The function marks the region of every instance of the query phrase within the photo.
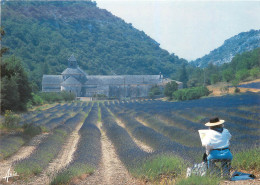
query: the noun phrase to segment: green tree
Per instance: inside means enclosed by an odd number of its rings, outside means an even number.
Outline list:
[[[233,87],[237,87],[239,85],[239,81],[240,80],[236,79],[231,82]]]
[[[219,67],[215,65],[212,63],[210,63],[206,69],[205,67],[205,79],[206,77],[205,81],[207,85],[211,84],[215,84],[216,82],[220,81],[220,71]]]
[[[189,82],[188,80],[187,85],[190,89],[190,87],[201,86],[203,85],[204,79],[204,70],[200,68],[195,68],[193,67],[189,69]]]
[[[260,68],[258,67],[256,67],[250,70],[250,75],[254,78],[256,78],[260,76]]]
[[[187,61],[179,58],[173,54],[169,54],[166,50],[161,49],[157,43],[143,32],[136,29],[108,12],[104,17],[104,11],[93,5],[94,1],[90,3],[85,1],[75,2],[65,2],[61,1],[57,2],[49,2],[43,3],[39,1],[35,2],[11,2],[7,1],[2,9],[2,23],[5,25],[6,31],[13,34],[7,34],[3,40],[4,44],[11,49],[15,56],[20,57],[28,73],[30,81],[38,85],[39,89],[41,88],[42,74],[59,74],[67,67],[67,59],[73,51],[77,57],[79,66],[89,74],[101,75],[117,73],[118,75],[123,74],[157,74],[160,72],[169,78],[172,74],[175,80],[179,78],[178,72],[184,62],[187,66]],[[49,17],[48,11],[61,12],[61,17],[53,22]],[[34,11],[22,11],[24,6]],[[108,24],[101,25],[98,20],[102,20]],[[77,7],[82,7],[80,13]],[[68,27],[66,21],[71,22]],[[78,18],[75,17],[76,13]]]
[[[224,74],[226,71],[226,74],[222,77],[226,76],[226,79],[223,80],[227,81],[228,78],[230,82],[232,80],[235,78],[239,79],[240,80],[253,79],[257,78],[259,73],[260,55],[260,48],[258,48],[254,49],[254,50],[242,53],[235,56],[230,63],[226,64],[225,64],[221,67]],[[232,68],[232,72],[231,70]]]
[[[172,97],[173,91],[174,93],[177,89],[178,91],[178,84],[174,81],[170,81],[172,82],[168,82],[165,87],[164,91],[164,95],[169,98],[171,99]]]
[[[2,83],[1,92],[1,99],[2,103],[1,110],[3,112],[6,110],[12,110],[16,111],[21,110],[21,111],[26,110],[26,106],[27,102],[31,99],[31,87],[26,74],[20,61],[15,58],[16,57],[10,57],[12,58],[8,58],[1,62],[1,85]]]
[[[220,81],[220,77],[216,74],[212,74],[210,77],[211,84],[214,84]]]
[[[248,70],[246,69],[241,69],[243,70],[239,70],[236,74],[236,76],[235,74],[236,78],[240,80],[241,81],[246,79],[250,74]]]
[[[158,85],[154,85],[154,87],[153,85],[149,91],[149,96],[150,98],[154,98],[154,96],[159,95],[162,93],[159,86]]]
[[[224,81],[229,82],[233,79],[234,79],[234,73],[232,69],[228,68],[229,69],[224,69],[226,70],[222,71],[222,76]]]
[[[0,57],[2,57],[2,55],[8,51],[8,48],[6,47],[1,47],[0,52]],[[0,43],[2,40],[2,38],[5,34],[5,32],[3,28],[1,26],[0,28]]]
[[[2,77],[1,80],[1,112],[5,112],[5,110],[17,110],[18,108],[19,97],[18,86],[16,82],[17,80],[15,76],[13,76],[9,78],[7,77]]]
[[[236,79],[231,82],[233,87],[235,87],[234,93],[235,92],[236,93],[240,92],[240,89],[238,87],[239,83],[239,79],[236,78]]]
[[[186,67],[185,63],[184,65],[183,63],[180,75],[179,80],[180,81],[183,83],[183,88],[186,88],[187,87],[188,77]]]

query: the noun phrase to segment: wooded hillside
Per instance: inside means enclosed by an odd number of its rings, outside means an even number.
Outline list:
[[[143,32],[136,29],[130,24],[125,23],[124,21],[105,10],[97,7],[95,2],[88,1],[74,2],[31,2],[27,1],[19,2],[13,2],[10,1],[2,3],[2,25],[5,29],[6,35],[3,41],[3,45],[10,48],[9,56],[13,54],[20,58],[29,74],[29,78],[34,81],[40,86],[41,80],[43,74],[60,74],[66,67],[68,58],[73,52],[76,57],[81,68],[89,74],[157,74],[161,73],[166,76],[178,79],[179,75],[178,72],[183,63],[187,64],[187,61],[179,58],[173,54],[169,54],[166,50],[161,49],[158,43]]]

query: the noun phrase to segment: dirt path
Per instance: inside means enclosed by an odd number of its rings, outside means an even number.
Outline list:
[[[76,128],[70,135],[66,142],[64,143],[62,148],[58,155],[40,175],[35,177],[36,178],[31,179],[29,183],[26,184],[36,185],[35,184],[39,185],[43,185],[48,184],[50,183],[52,179],[57,173],[59,171],[62,169],[72,161],[74,152],[75,152],[80,136],[78,132],[81,127],[83,123],[80,123]]]
[[[255,180],[251,180],[237,181],[224,181],[219,184],[221,185],[259,185],[260,183],[260,179],[253,179]]]
[[[30,156],[30,155],[37,147],[44,138],[47,137],[48,134],[47,133],[43,133],[43,134],[38,135],[32,138],[30,142],[24,146],[21,147],[14,155],[7,159],[0,162],[0,182],[2,179],[6,174],[8,170],[15,161],[23,159]]]
[[[113,145],[106,135],[104,131],[101,128],[101,123],[99,123],[98,126],[101,131],[101,136],[102,154],[102,158],[101,163],[99,167],[95,172],[94,174],[90,176],[85,180],[80,183],[82,185],[92,185],[96,184],[101,185],[119,185],[127,184],[131,185],[138,184],[143,184],[142,182],[137,180],[130,176],[130,175],[127,170],[121,162],[118,157],[115,151],[115,149]]]

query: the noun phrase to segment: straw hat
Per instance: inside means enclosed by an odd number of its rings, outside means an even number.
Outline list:
[[[210,121],[205,124],[205,126],[214,126],[223,124],[225,121],[226,120],[219,120],[219,118],[217,117],[213,118],[211,118]]]

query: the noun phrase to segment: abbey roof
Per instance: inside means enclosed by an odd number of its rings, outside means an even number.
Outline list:
[[[78,80],[71,76],[70,77],[66,79],[66,80],[61,83],[61,85],[81,85],[81,84]]]
[[[76,61],[76,59],[73,53],[69,58],[68,60],[71,61]]]
[[[65,75],[85,75],[86,76],[87,75],[83,70],[78,67],[76,68],[67,68],[60,74]]]
[[[87,76],[87,80],[85,84],[88,85],[92,85],[96,84],[101,85],[119,85],[126,84],[124,85],[139,84],[156,84],[160,82],[162,77],[160,79],[160,75],[113,75],[109,76],[97,75],[89,75],[91,76]]]
[[[49,84],[50,85],[60,85],[63,80],[62,75],[43,75],[42,84],[45,85]]]

